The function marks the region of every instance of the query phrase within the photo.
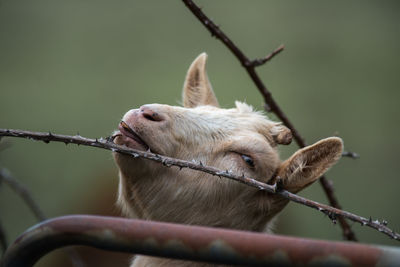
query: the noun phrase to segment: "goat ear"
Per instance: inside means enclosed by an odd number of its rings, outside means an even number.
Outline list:
[[[299,150],[288,159],[282,163],[278,170],[276,177],[280,177],[284,189],[294,193],[298,192],[312,183],[325,173],[334,163],[336,163],[341,156],[343,148],[343,144],[341,139],[336,137],[330,137],[322,140],[312,145]]]
[[[292,139],[292,134],[290,129],[283,125],[279,123],[278,123],[272,127],[270,131],[273,139],[274,140],[276,144],[288,145],[291,143]]]
[[[219,107],[219,105],[211,86],[206,71],[207,53],[202,53],[195,59],[189,68],[185,80],[183,90],[183,101],[184,107],[192,108],[197,106],[206,105],[210,105],[214,106]]]

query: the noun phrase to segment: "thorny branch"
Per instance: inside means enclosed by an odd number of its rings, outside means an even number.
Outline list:
[[[27,187],[20,182],[14,177],[11,174],[7,169],[1,167],[0,172],[0,181],[5,183],[23,199],[35,216],[40,222],[46,220],[47,218],[44,213],[36,202],[33,198],[31,193]],[[84,267],[85,265],[76,251],[72,248],[65,248],[66,252],[69,256],[73,265],[77,267]],[[4,247],[4,251],[7,247],[6,243],[1,242]],[[4,237],[4,242],[5,242],[5,235]]]
[[[41,132],[35,132],[20,130],[4,129],[0,129],[0,136],[18,137],[42,141],[46,143],[53,141],[66,143],[66,145],[70,143],[100,148],[133,156],[135,158],[139,157],[158,162],[168,167],[175,166],[181,168],[187,168],[207,173],[215,176],[228,178],[273,194],[277,194],[285,198],[295,202],[315,209],[320,211],[329,217],[335,223],[339,216],[345,217],[362,225],[366,225],[381,232],[394,239],[400,241],[400,235],[386,226],[388,222],[369,219],[326,205],[307,199],[279,188],[277,185],[269,185],[250,178],[243,175],[237,175],[228,170],[223,171],[213,167],[203,165],[201,162],[197,163],[173,158],[152,153],[148,151],[142,151],[118,145],[106,139],[92,139],[83,137],[78,135],[72,136]]]
[[[235,55],[247,72],[255,84],[264,99],[265,104],[264,106],[266,110],[272,112],[292,131],[293,137],[298,145],[301,147],[305,147],[306,143],[304,139],[300,134],[274,99],[271,93],[267,88],[258,75],[254,68],[263,64],[264,64],[274,56],[283,50],[283,46],[281,46],[264,59],[258,60],[250,60],[233,42],[212,20],[208,18],[196,4],[191,0],[182,0],[187,7],[210,32],[210,34],[218,39]],[[335,195],[333,187],[326,177],[324,175],[319,179],[331,205],[339,209],[341,208]],[[355,235],[347,222],[343,217],[339,216],[338,219],[343,231],[343,236],[348,240],[357,241]]]

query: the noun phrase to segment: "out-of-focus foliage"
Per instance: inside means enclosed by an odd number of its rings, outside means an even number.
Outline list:
[[[58,0],[18,1],[2,0],[0,5],[0,127],[75,134],[91,137],[107,136],[115,129],[123,113],[142,104],[156,102],[174,105],[179,103],[184,75],[191,61],[203,50],[209,54],[208,73],[222,107],[231,107],[235,99],[244,100],[262,110],[262,99],[244,71],[228,50],[208,33],[180,1],[62,1]],[[229,1],[197,1],[208,15],[251,57],[263,57],[282,43],[286,45],[286,50],[258,71],[278,102],[309,143],[325,137],[337,134],[344,139],[346,148],[362,155],[359,160],[343,159],[327,175],[333,180],[338,198],[345,209],[367,217],[388,220],[391,227],[400,232],[400,216],[397,205],[400,185],[398,155],[400,148],[399,133],[400,61],[400,5],[398,1]],[[6,139],[12,147],[0,152],[0,164],[8,168],[33,191],[34,196],[50,217],[73,213],[97,213],[89,203],[101,202],[105,188],[114,195],[117,191],[117,173],[110,153],[103,150],[59,144],[47,144],[17,139]],[[341,240],[341,230],[327,218],[311,209],[292,203],[281,215],[277,228],[278,233],[312,238]],[[11,240],[35,222],[30,212],[9,189],[2,187],[0,193],[0,218]],[[352,225],[359,239],[367,243],[399,245],[382,234],[358,225]],[[319,184],[315,184],[301,195],[322,202],[327,202]],[[294,145],[283,148],[282,157],[287,157],[298,148]]]

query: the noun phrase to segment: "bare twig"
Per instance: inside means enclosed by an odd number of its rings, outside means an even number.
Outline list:
[[[256,67],[264,64],[269,61],[275,56],[284,50],[284,46],[283,44],[281,45],[271,53],[265,57],[261,59],[257,59],[252,61],[251,64],[254,67]]]
[[[15,178],[11,174],[7,169],[1,167],[0,172],[0,181],[2,181],[12,188],[24,201],[28,206],[38,220],[39,221],[43,221],[47,219],[44,213],[36,202],[33,198],[31,193],[29,189]],[[71,248],[65,248],[66,252],[69,256],[73,266],[80,267],[84,267],[85,265],[78,254],[75,249]]]
[[[247,72],[263,97],[265,102],[264,106],[266,110],[275,113],[280,120],[292,131],[293,137],[297,144],[301,147],[305,147],[306,143],[304,139],[297,130],[273,98],[271,93],[267,88],[258,75],[255,70],[255,67],[263,64],[261,59],[261,64],[258,64],[259,60],[250,60],[232,41],[221,29],[210,20],[194,2],[190,0],[182,0],[187,7],[210,32],[212,36],[216,37],[218,39],[235,55]],[[341,208],[335,195],[333,188],[324,175],[319,180],[331,205],[339,209]],[[343,236],[348,240],[357,241],[357,240],[349,225],[345,219],[339,216],[338,219],[343,231]],[[271,57],[276,54],[275,51],[282,51],[278,48],[273,52]]]
[[[0,136],[20,137],[29,139],[42,141],[48,143],[52,141],[61,142],[68,144],[70,143],[100,148],[133,156],[134,157],[139,157],[158,162],[168,167],[172,166],[176,166],[180,168],[188,168],[210,174],[214,176],[225,177],[268,192],[273,194],[277,194],[292,201],[315,209],[327,215],[334,223],[339,216],[347,218],[362,225],[367,225],[379,231],[396,240],[400,240],[400,235],[387,227],[387,222],[380,222],[376,220],[369,219],[326,205],[310,200],[284,190],[279,189],[276,185],[269,185],[258,181],[248,177],[237,175],[227,170],[223,171],[214,167],[206,166],[201,163],[197,163],[173,158],[156,154],[150,152],[142,151],[118,145],[103,138],[97,139],[86,138],[78,135],[76,136],[61,135],[57,134],[40,132],[33,132],[21,130],[0,129]]]

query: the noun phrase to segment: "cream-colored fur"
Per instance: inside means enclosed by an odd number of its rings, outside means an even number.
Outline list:
[[[119,132],[115,136],[114,143],[144,150],[149,148],[152,152],[177,158],[197,162],[247,176],[263,182],[273,183],[280,179],[285,188],[293,192],[297,192],[312,183],[339,159],[342,149],[342,141],[338,138],[328,138],[298,151],[290,158],[282,163],[278,156],[277,145],[291,143],[291,132],[284,126],[271,120],[245,103],[236,102],[236,108],[226,109],[220,108],[207,76],[205,68],[207,55],[202,53],[190,66],[184,85],[183,96],[184,107],[155,104],[150,104],[128,111],[123,117]],[[117,153],[113,153],[120,172],[120,181],[118,202],[127,216],[159,221],[256,231],[270,230],[269,224],[274,216],[281,211],[288,201],[279,197],[227,179],[220,179],[201,172],[173,167],[167,168],[158,163]],[[195,263],[140,256],[134,261],[133,266],[204,266],[204,264],[193,265]],[[136,140],[127,132],[132,131],[140,137],[141,141]]]

